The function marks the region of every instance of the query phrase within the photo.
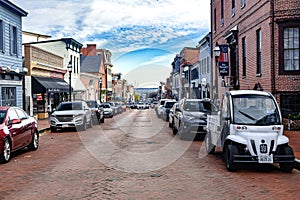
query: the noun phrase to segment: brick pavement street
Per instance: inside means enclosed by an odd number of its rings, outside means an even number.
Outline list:
[[[300,170],[300,131],[285,131],[285,135],[289,138],[290,142],[289,143],[292,148],[293,148],[296,159],[296,168]],[[38,120],[39,132],[43,132],[47,130],[49,130],[50,126],[49,125],[49,120],[47,119],[41,119],[43,120]]]

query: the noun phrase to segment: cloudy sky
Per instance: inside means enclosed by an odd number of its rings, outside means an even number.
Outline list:
[[[28,12],[28,16],[23,18],[23,30],[52,36],[53,39],[65,37],[71,37],[83,44],[97,44],[97,48],[104,48],[112,51],[112,61],[114,72],[121,72],[129,82],[138,86],[156,82],[163,81],[168,77],[171,71],[171,63],[175,56],[184,47],[195,47],[201,38],[209,32],[210,24],[210,0],[42,0],[10,0],[15,4]]]

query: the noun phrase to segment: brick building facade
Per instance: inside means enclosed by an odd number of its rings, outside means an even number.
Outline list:
[[[211,13],[212,49],[221,45],[228,45],[229,75],[224,77],[226,89],[261,89],[272,92],[276,97],[282,109],[291,109],[295,111],[300,111],[300,104],[296,102],[300,97],[299,93],[300,85],[299,53],[300,5],[298,0],[263,0],[259,1],[243,0],[211,0]],[[212,82],[213,86],[212,93],[215,99],[220,99],[224,90],[221,86],[223,81],[218,72],[218,63],[216,59],[213,59],[213,78]],[[212,50],[212,56],[215,56]]]

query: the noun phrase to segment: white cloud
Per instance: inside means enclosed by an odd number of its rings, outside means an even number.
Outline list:
[[[42,0],[10,0],[14,3],[29,13],[28,16],[23,18],[23,30],[33,32],[50,35],[54,38],[71,37],[84,44],[97,44],[98,48],[104,48],[108,49],[112,52],[113,58],[138,49],[151,48],[165,49],[175,54],[170,56],[166,55],[141,62],[142,65],[160,62],[170,64],[172,60],[179,50],[186,46],[196,46],[200,39],[200,35],[206,34],[209,30],[210,26],[210,0],[107,0]]]

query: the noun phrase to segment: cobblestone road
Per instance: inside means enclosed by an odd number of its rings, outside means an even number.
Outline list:
[[[261,167],[253,166],[247,166],[235,173],[231,173],[226,170],[220,154],[212,155],[207,155],[203,152],[202,141],[180,141],[177,136],[173,136],[171,130],[165,122],[157,118],[153,110],[130,110],[111,119],[106,119],[105,123],[82,132],[45,133],[40,138],[40,147],[37,151],[31,152],[24,150],[17,152],[9,163],[0,165],[1,174],[0,185],[0,199],[146,199],[274,199],[298,199],[300,190],[300,172],[296,169],[291,173],[283,173],[275,166],[269,165]]]

